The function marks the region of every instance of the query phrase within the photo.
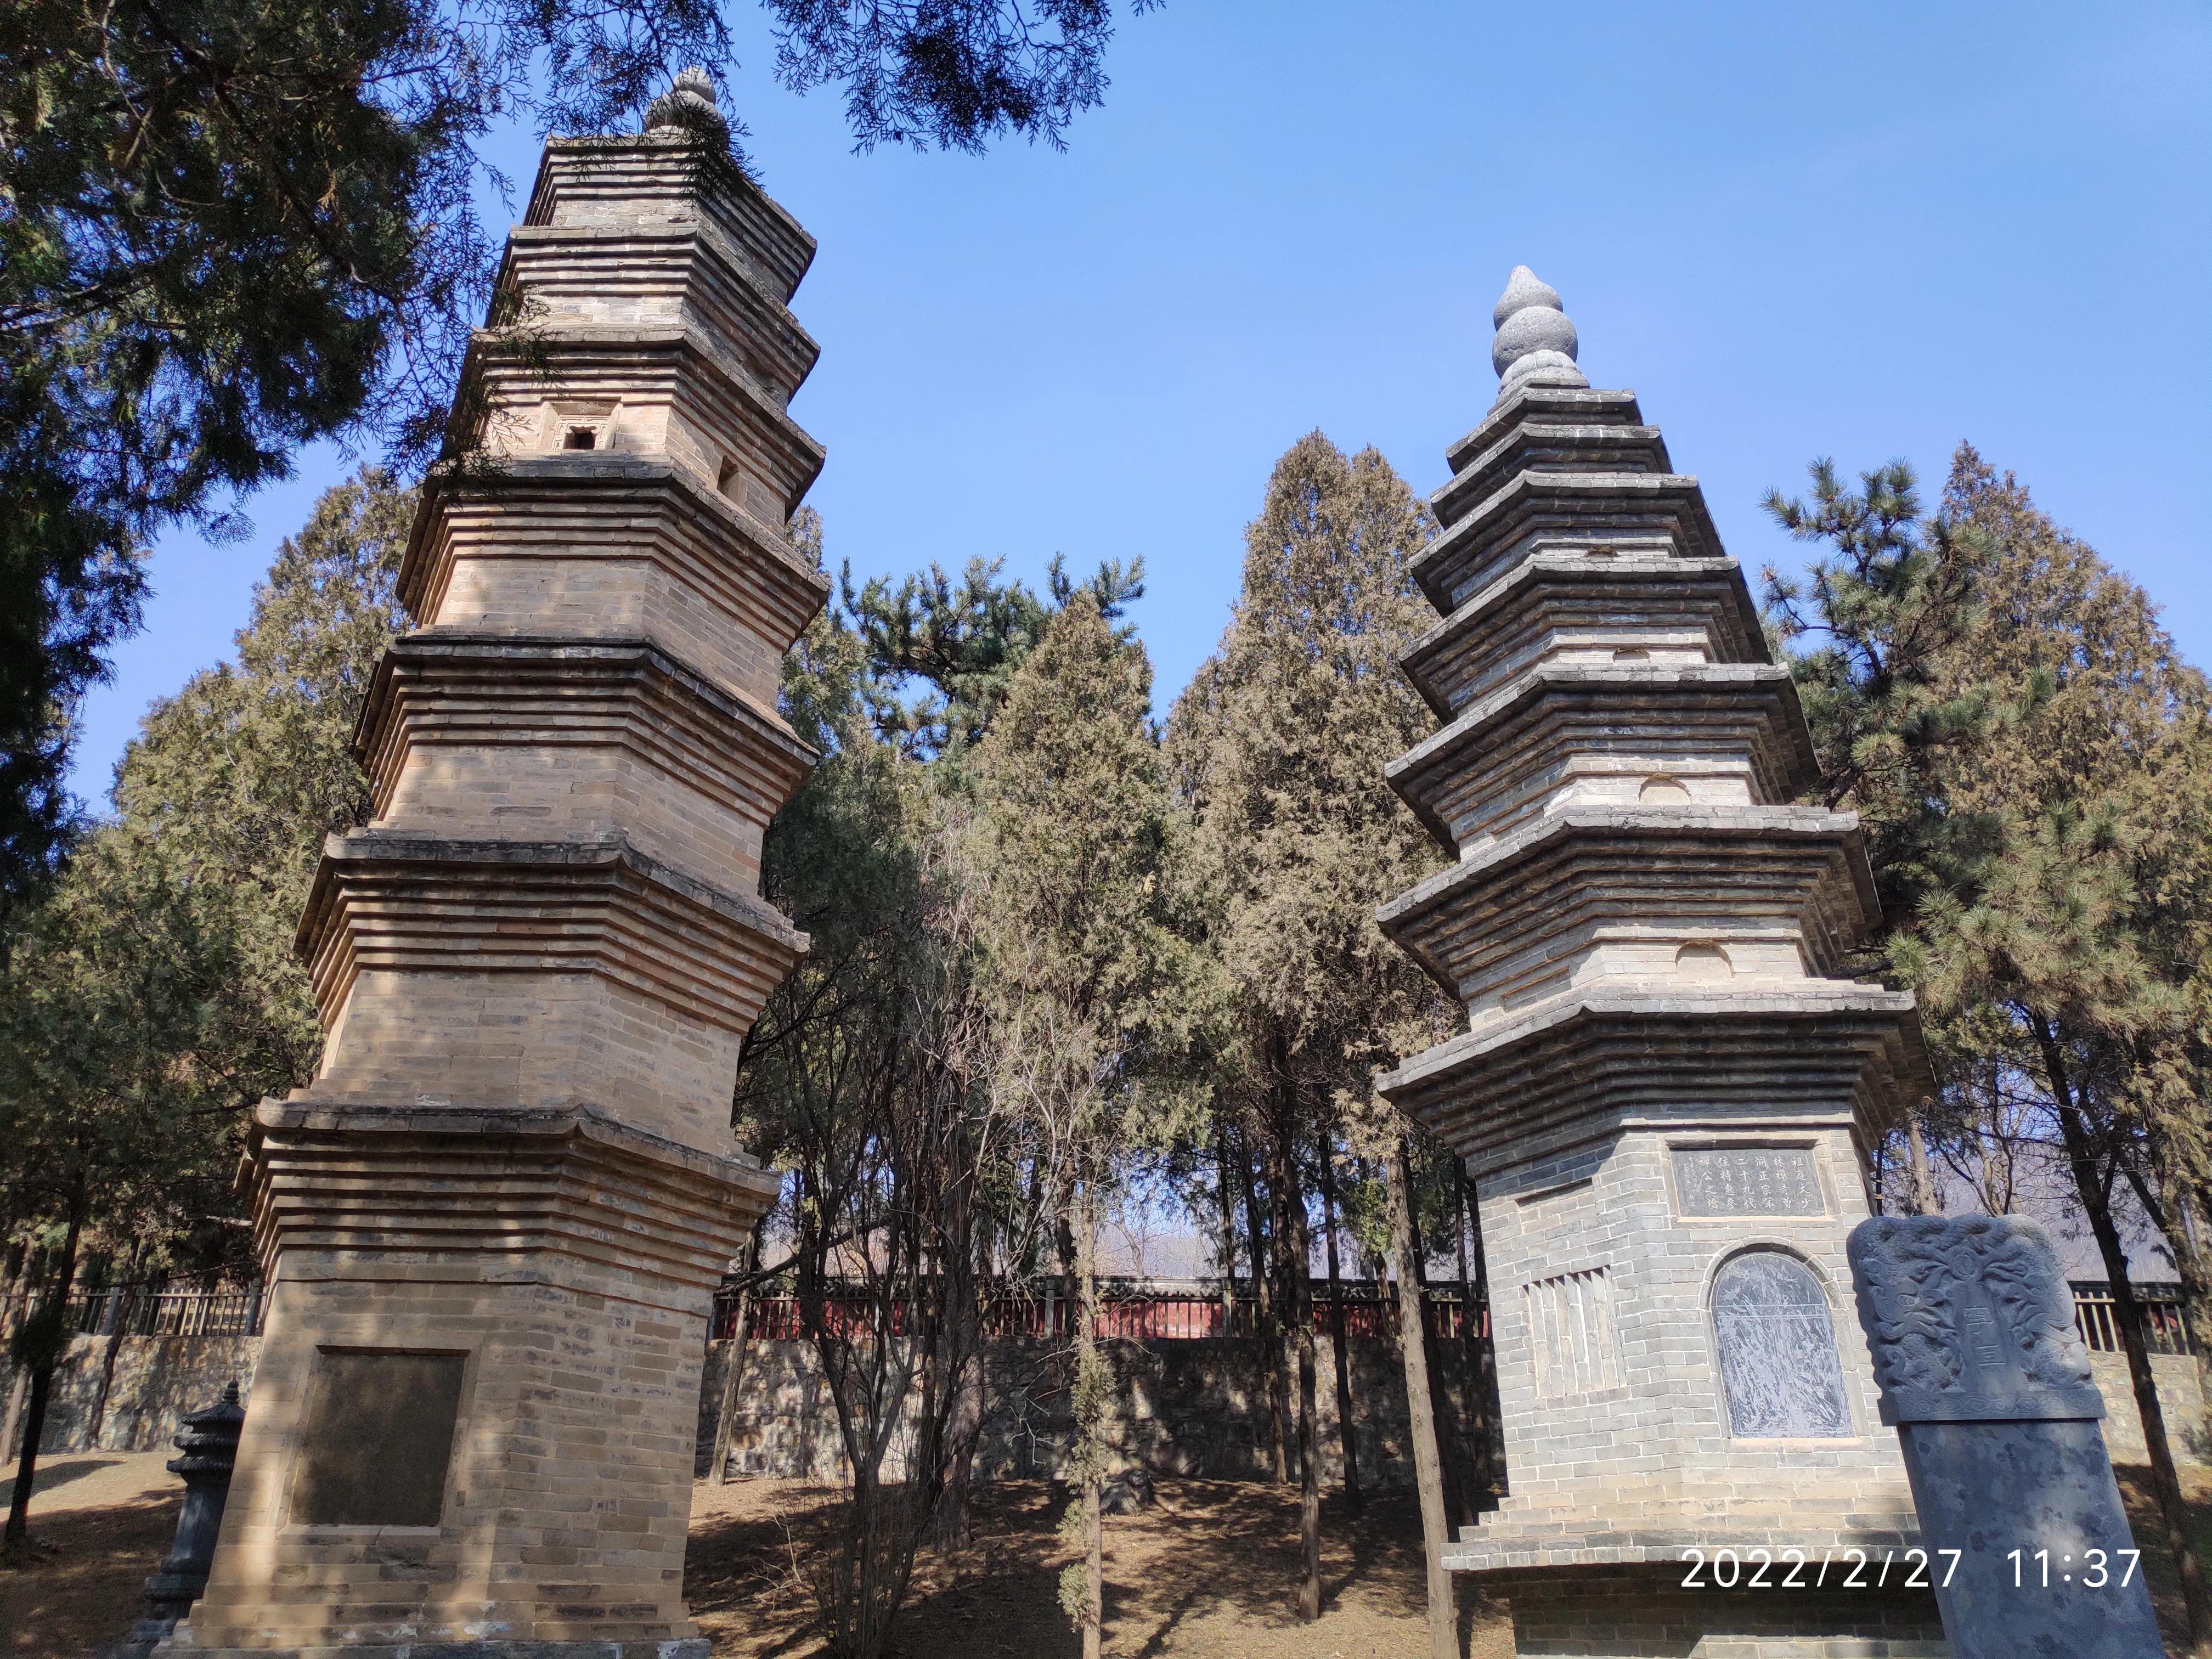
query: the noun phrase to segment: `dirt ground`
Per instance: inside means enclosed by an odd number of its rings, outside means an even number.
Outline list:
[[[40,1459],[31,1508],[31,1547],[26,1557],[0,1561],[0,1656],[84,1659],[96,1646],[119,1640],[143,1610],[140,1589],[172,1541],[181,1500],[182,1481],[163,1468],[169,1453],[53,1455]],[[0,1504],[13,1501],[13,1469],[0,1485]]]
[[[1297,1561],[1295,1493],[1244,1483],[1162,1480],[1152,1510],[1108,1522],[1107,1654],[1123,1659],[1421,1659],[1425,1653],[1417,1521],[1407,1500],[1376,1500],[1360,1520],[1348,1522],[1333,1502],[1324,1510],[1324,1616],[1306,1626],[1291,1612]],[[0,1659],[79,1659],[122,1635],[137,1613],[139,1586],[168,1547],[181,1485],[163,1469],[164,1453],[63,1455],[42,1461],[32,1510],[33,1544],[27,1556],[0,1565]],[[902,1659],[1054,1659],[1079,1650],[1054,1596],[1058,1569],[1066,1557],[1054,1534],[1061,1499],[1042,1482],[979,1487],[975,1539],[963,1553],[921,1558],[894,1645]],[[835,1491],[805,1483],[750,1480],[696,1487],[686,1587],[695,1615],[713,1640],[716,1659],[800,1659],[818,1652],[805,1565],[827,1534]],[[2149,1507],[2147,1471],[2119,1471],[2170,1649],[2180,1653],[2178,1583]],[[1471,1596],[1461,1613],[1469,1659],[1507,1659],[1513,1649],[1509,1620]],[[2185,1471],[2200,1550],[2212,1551],[2212,1474]],[[0,1480],[0,1505],[13,1485]]]
[[[1316,1625],[1300,1626],[1291,1609],[1297,1566],[1295,1492],[1230,1481],[1163,1480],[1151,1510],[1108,1521],[1107,1654],[1198,1659],[1425,1659],[1417,1519],[1409,1501],[1377,1500],[1350,1527],[1332,1504],[1324,1510],[1324,1614]],[[0,1570],[0,1659],[78,1659],[121,1636],[137,1613],[139,1589],[173,1535],[180,1483],[163,1469],[164,1453],[62,1455],[42,1460],[33,1507],[33,1551]],[[1079,1649],[1055,1601],[1058,1569],[1067,1558],[1054,1534],[1062,1499],[1042,1482],[1017,1482],[979,1488],[975,1540],[965,1552],[921,1558],[894,1646],[907,1659],[1049,1659]],[[696,1487],[686,1591],[719,1659],[796,1659],[819,1652],[804,1564],[827,1534],[835,1490],[799,1482],[750,1480]],[[1477,1659],[1504,1659],[1511,1651],[1510,1625],[1496,1612],[1471,1606],[1464,1618]],[[13,1485],[0,1480],[0,1504]]]
[[[1409,1498],[1372,1500],[1358,1522],[1348,1523],[1333,1500],[1323,1506],[1323,1617],[1310,1626],[1297,1621],[1294,1598],[1299,1572],[1296,1490],[1224,1481],[1162,1480],[1152,1509],[1106,1521],[1105,1653],[1143,1659],[1426,1659],[1418,1518]],[[923,1556],[895,1638],[895,1651],[911,1659],[1051,1659],[1080,1651],[1057,1601],[1057,1574],[1070,1556],[1054,1535],[1066,1494],[1041,1482],[1008,1482],[978,1488],[974,1541],[951,1557]],[[814,1606],[802,1572],[806,1554],[825,1534],[834,1491],[799,1483],[757,1480],[696,1488],[686,1585],[695,1616],[713,1638],[717,1659],[794,1659],[819,1650],[807,1630]],[[1513,1650],[1509,1620],[1470,1599],[1462,1615],[1474,1659],[1507,1659]]]

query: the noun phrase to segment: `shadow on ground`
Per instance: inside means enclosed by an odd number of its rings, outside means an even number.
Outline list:
[[[1381,1499],[1353,1522],[1332,1501],[1324,1510],[1324,1618],[1302,1626],[1291,1611],[1297,1572],[1296,1493],[1250,1483],[1163,1480],[1152,1510],[1108,1522],[1107,1654],[1127,1659],[1426,1659],[1417,1522],[1409,1501]],[[181,1486],[153,1453],[55,1458],[42,1469],[33,1510],[33,1550],[0,1568],[0,1659],[75,1659],[119,1638],[139,1612],[139,1589],[173,1537]],[[1063,1659],[1079,1650],[1057,1607],[1057,1574],[1066,1556],[1054,1533],[1064,1498],[1040,1482],[1013,1482],[978,1488],[975,1538],[964,1551],[922,1558],[893,1650],[903,1659]],[[837,1491],[805,1483],[757,1480],[696,1488],[686,1590],[720,1659],[803,1659],[821,1650],[804,1565],[830,1541]],[[2185,1652],[2178,1580],[2150,1500],[2147,1470],[2118,1471],[2170,1652]],[[1472,1659],[1509,1659],[1510,1622],[1479,1601],[1462,1611]],[[2212,1473],[2184,1469],[2198,1548],[2212,1558]]]
[[[2161,1634],[2169,1655],[2187,1655],[2186,1620],[2179,1575],[2154,1496],[2148,1465],[2126,1465],[2115,1468],[2159,1619]],[[2212,1567],[2212,1471],[2184,1465],[2179,1473],[2191,1516],[2193,1541],[2199,1559]]]
[[[34,1484],[29,1549],[0,1559],[0,1659],[77,1659],[121,1638],[143,1610],[142,1587],[172,1542],[181,1501],[182,1482],[163,1469],[164,1454],[58,1456],[42,1462]],[[0,1504],[12,1492],[13,1480],[0,1485]]]
[[[1323,1508],[1323,1617],[1311,1626],[1297,1620],[1297,1502],[1294,1490],[1249,1483],[1164,1479],[1152,1510],[1107,1522],[1106,1653],[1135,1659],[1241,1659],[1425,1658],[1418,1521],[1409,1498],[1376,1499],[1354,1521],[1333,1498]],[[1039,1482],[1004,1482],[976,1490],[975,1540],[963,1551],[921,1557],[893,1647],[907,1659],[996,1659],[1007,1654],[1060,1659],[1080,1650],[1056,1601],[1059,1571],[1070,1556],[1055,1534],[1066,1494]],[[796,1482],[752,1481],[700,1489],[693,1523],[686,1591],[720,1659],[781,1659],[818,1651],[805,1565],[814,1552],[830,1547],[837,1492]],[[1494,1609],[1475,1607],[1470,1620],[1475,1655],[1510,1655],[1510,1628]]]
[[[48,1455],[41,1461],[34,1474],[33,1489],[34,1498],[106,1469],[116,1468],[124,1461],[118,1456],[74,1455]],[[0,1480],[0,1506],[11,1505],[16,1480],[11,1462],[7,1478]]]

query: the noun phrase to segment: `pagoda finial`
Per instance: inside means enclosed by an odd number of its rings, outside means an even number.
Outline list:
[[[1578,343],[1575,326],[1565,314],[1558,292],[1540,279],[1524,264],[1515,267],[1492,313],[1496,334],[1492,353],[1493,366],[1501,377],[1500,402],[1527,384],[1587,386],[1589,382],[1575,364]]]
[[[645,127],[647,132],[681,130],[726,130],[726,123],[716,106],[713,82],[704,66],[693,65],[678,71],[669,91],[653,99],[646,111]]]

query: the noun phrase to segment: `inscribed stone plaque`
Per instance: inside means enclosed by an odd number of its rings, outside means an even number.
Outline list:
[[[1686,1217],[1821,1215],[1826,1211],[1811,1148],[1731,1147],[1675,1148],[1673,1156],[1680,1213]]]
[[[462,1385],[465,1355],[395,1352],[325,1351],[319,1357],[290,1495],[289,1522],[295,1525],[435,1526],[439,1523]]]
[[[1875,1217],[1855,1229],[1848,1246],[1885,1421],[1894,1422],[1927,1547],[1952,1560],[1934,1587],[1954,1659],[2015,1659],[2021,1655],[2068,1655],[2069,1659],[2162,1659],[2165,1648],[2098,1420],[2106,1410],[2074,1323],[2073,1294],[2042,1230],[2019,1217]]]
[[[1754,1250],[1735,1256],[1723,1265],[1713,1283],[1712,1316],[1731,1432],[1736,1437],[1773,1438],[1850,1437],[1853,1431],[1842,1377],[1831,1310],[1820,1283],[1802,1262],[1779,1250]]]
[[[2106,1407],[2075,1326],[2074,1296],[2040,1228],[2020,1217],[1875,1217],[1854,1230],[1848,1247],[1886,1422],[2099,1419]]]

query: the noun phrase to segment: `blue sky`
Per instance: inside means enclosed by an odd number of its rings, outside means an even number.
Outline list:
[[[1034,580],[1054,551],[1084,571],[1103,556],[1145,558],[1150,592],[1133,613],[1156,661],[1162,711],[1216,641],[1237,588],[1243,538],[1275,456],[1316,426],[1348,448],[1374,443],[1423,492],[1443,482],[1443,452],[1491,403],[1488,311],[1511,265],[1526,261],[1563,293],[1594,385],[1634,387],[1682,470],[1698,474],[1730,550],[1749,568],[1798,557],[1756,505],[1821,453],[1854,471],[1902,455],[1935,484],[1962,437],[2150,591],[2188,655],[2212,663],[2212,531],[2204,508],[2212,416],[2212,9],[2185,4],[1415,4],[1407,0],[1177,0],[1120,28],[1105,104],[1075,124],[1066,155],[1015,144],[983,157],[851,151],[834,90],[799,100],[774,86],[759,14],[742,8],[734,100],[768,188],[820,239],[821,254],[793,305],[823,356],[793,410],[830,450],[817,489],[832,556],[867,574],[993,555]],[[147,702],[227,653],[273,547],[350,464],[321,449],[246,506],[256,533],[222,548],[176,534],[157,548],[146,632],[118,651],[116,682],[87,698],[76,787],[97,799]],[[501,159],[526,186],[537,145],[519,133]]]

